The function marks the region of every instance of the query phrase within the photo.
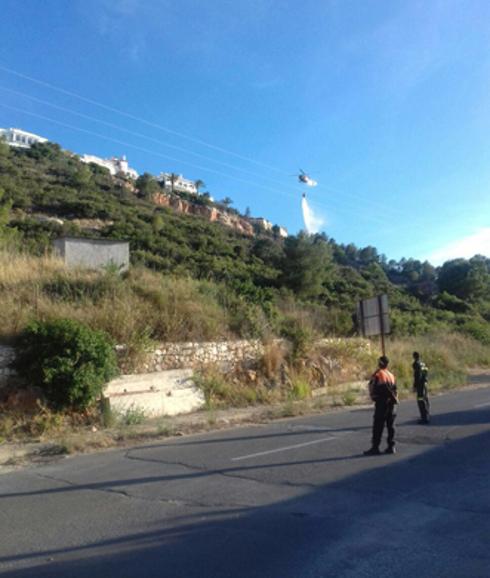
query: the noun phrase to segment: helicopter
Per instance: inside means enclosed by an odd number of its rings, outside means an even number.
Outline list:
[[[318,182],[314,180],[307,174],[301,169],[300,170],[299,168],[300,172],[297,176],[299,181],[300,182],[307,185],[308,186],[313,187],[317,186]]]

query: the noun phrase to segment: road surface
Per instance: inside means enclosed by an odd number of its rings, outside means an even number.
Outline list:
[[[401,577],[488,578],[490,574],[490,382],[483,388],[450,392],[432,399],[433,423],[429,426],[418,426],[416,400],[401,403],[397,422],[398,454],[363,458],[362,451],[369,447],[372,410],[354,409],[148,444],[128,449],[62,459],[58,462],[0,476],[0,574],[17,578],[88,578],[129,577],[214,578]]]

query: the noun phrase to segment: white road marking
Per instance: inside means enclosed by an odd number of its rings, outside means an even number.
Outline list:
[[[476,408],[485,407],[490,406],[490,402],[486,402],[486,403],[479,404],[474,406]]]
[[[290,450],[308,446],[311,445],[332,441],[337,438],[333,437],[323,438],[307,442],[292,445],[274,449],[233,458],[231,461],[239,461],[261,456]]]

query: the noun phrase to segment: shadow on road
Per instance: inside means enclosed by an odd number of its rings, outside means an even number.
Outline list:
[[[341,428],[323,427],[317,427],[313,430],[309,429],[308,424],[297,423],[294,430],[279,431],[276,433],[267,433],[256,435],[221,437],[214,439],[179,441],[177,444],[173,442],[155,443],[139,446],[138,449],[153,449],[163,447],[175,447],[178,445],[179,447],[205,445],[227,443],[234,443],[240,441],[245,441],[266,439],[275,438],[285,438],[293,436],[303,436],[308,433],[322,434],[337,433],[347,431],[358,431],[370,429],[370,426],[361,426]],[[218,431],[217,434],[223,433]]]
[[[441,414],[436,414],[431,417],[431,423],[428,427],[439,426],[463,426],[483,424],[490,423],[490,406],[479,408],[469,411],[458,411]]]
[[[370,576],[400,578],[408,576],[488,578],[490,563],[488,540],[490,533],[490,493],[488,487],[490,476],[490,430],[430,449],[416,456],[381,465],[380,458],[364,458],[373,468],[313,490],[303,496],[265,507],[211,512],[203,518],[172,520],[172,527],[163,519],[159,529],[68,548],[46,550],[31,554],[0,558],[1,563],[32,561],[36,566],[9,572],[10,578],[97,578],[102,577],[241,578],[258,576],[268,578],[345,577]],[[43,494],[132,484],[165,483],[166,476],[73,486],[17,495]],[[474,410],[466,412],[455,412],[437,417],[447,424],[481,424],[490,421],[490,410]],[[214,475],[227,471],[243,471],[261,468],[292,466],[288,463],[191,473],[189,477]]]

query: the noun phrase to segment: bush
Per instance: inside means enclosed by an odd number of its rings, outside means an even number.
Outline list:
[[[69,408],[76,410],[83,410],[90,406],[101,394],[104,385],[117,374],[116,356],[112,344],[104,332],[92,330],[80,323],[66,318],[53,321],[35,321],[28,325],[19,339],[16,366],[17,370],[29,383],[42,388],[48,401],[57,409]]]
[[[470,319],[463,324],[459,329],[463,333],[468,335],[475,339],[484,345],[490,345],[490,327],[488,323],[480,321],[474,319]]]
[[[124,411],[119,417],[119,421],[124,425],[130,426],[135,425],[139,425],[144,422],[146,417],[145,412],[143,409],[133,404]]]
[[[291,349],[290,356],[292,363],[296,363],[298,360],[306,358],[313,345],[315,337],[313,331],[309,325],[295,319],[289,319],[284,322],[283,327],[281,332],[282,336],[289,340],[291,344]]]
[[[233,375],[229,373],[224,373],[223,370],[216,366],[207,366],[194,374],[193,379],[197,387],[203,392],[205,400],[205,407],[209,410],[213,410],[217,408],[232,407],[243,407],[260,403],[269,403],[271,400],[271,392],[259,383],[247,383],[245,379],[239,378],[237,373]]]
[[[292,378],[291,389],[289,393],[289,399],[294,400],[303,400],[307,398],[311,397],[311,387],[306,378],[301,375],[297,375]]]

